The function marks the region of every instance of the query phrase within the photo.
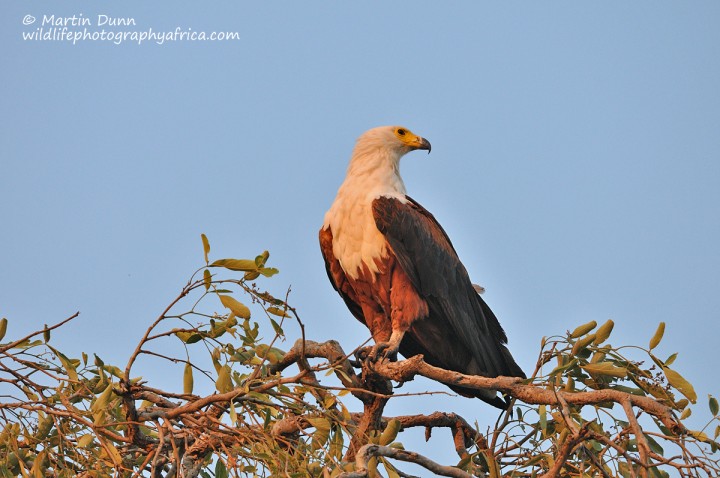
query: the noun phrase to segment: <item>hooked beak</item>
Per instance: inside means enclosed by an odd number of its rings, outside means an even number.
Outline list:
[[[415,149],[427,150],[429,155],[431,149],[431,145],[430,143],[427,139],[417,136],[418,144]]]

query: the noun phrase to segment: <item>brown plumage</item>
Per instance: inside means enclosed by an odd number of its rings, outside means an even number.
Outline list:
[[[359,138],[346,177],[320,231],[320,245],[330,280],[354,316],[369,328],[378,348],[391,355],[398,351],[406,357],[421,354],[432,365],[466,374],[486,376],[525,376],[505,346],[507,338],[496,317],[476,291],[446,233],[430,213],[407,195],[399,171],[399,158],[413,149],[430,149],[430,143],[402,127],[381,127],[369,131]],[[456,393],[479,398],[502,409],[507,405],[495,392],[475,390],[449,385]]]

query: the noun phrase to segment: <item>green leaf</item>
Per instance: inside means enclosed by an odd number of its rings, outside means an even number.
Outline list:
[[[581,366],[585,370],[592,374],[611,376],[621,378],[627,377],[627,369],[624,367],[617,367],[608,362],[602,362],[600,363],[593,363]]]
[[[574,358],[570,360],[564,365],[559,365],[552,370],[549,374],[550,377],[554,376],[560,373],[577,365],[578,359]]]
[[[255,261],[242,259],[221,259],[213,262],[209,267],[223,267],[231,270],[238,271],[253,271],[257,270],[257,266]]]
[[[715,397],[709,396],[709,408],[713,416],[717,416],[719,411],[719,408],[718,401]]]
[[[669,358],[665,360],[665,366],[669,366],[674,362],[678,355],[678,353],[674,353],[668,357]]]
[[[277,336],[284,336],[284,332],[280,325],[274,320],[272,319],[270,319],[270,321],[275,332]]]
[[[46,323],[44,326],[43,333],[43,339],[45,343],[48,343],[50,340],[51,336],[51,332],[48,327]]]
[[[185,331],[178,331],[174,334],[186,344],[192,344],[197,342],[201,340],[203,336],[199,332]]]
[[[539,421],[540,427],[543,432],[544,435],[547,429],[547,420],[546,405],[543,404],[538,407],[539,417]]]
[[[204,257],[206,264],[209,262],[208,257],[208,255],[210,251],[210,247],[209,242],[205,234],[201,234],[202,244],[203,242]]]
[[[250,312],[249,308],[232,297],[227,295],[218,295],[222,303],[226,308],[230,309],[233,314],[238,317],[245,319],[250,319]]]
[[[669,383],[686,397],[694,404],[697,400],[697,396],[695,391],[692,385],[677,372],[673,370],[663,366],[663,371]]]
[[[37,430],[34,436],[37,440],[43,440],[47,437],[51,430],[54,424],[53,416],[43,414],[43,415],[38,417],[38,425]]]
[[[665,326],[665,322],[660,322],[660,323],[655,333],[651,339],[650,342],[649,346],[650,350],[654,349],[660,342],[664,334]]]
[[[260,344],[255,348],[255,352],[257,356],[266,359],[269,363],[274,364],[278,363],[284,357],[285,353],[281,350],[274,347],[264,344]],[[334,372],[331,369],[330,372]]]
[[[683,420],[689,417],[692,413],[692,409],[690,408],[686,408],[682,413],[680,417],[680,420]]]
[[[595,335],[594,345],[598,345],[604,342],[610,335],[612,331],[615,323],[611,320],[607,320],[597,331]]]
[[[222,460],[219,459],[216,463],[215,468],[215,478],[228,478],[229,476],[228,471],[225,465]]]
[[[276,274],[280,271],[276,268],[267,268],[263,267],[259,269],[258,270],[259,273],[266,277],[271,277]]]
[[[577,327],[570,335],[570,338],[576,338],[580,337],[584,335],[596,327],[597,325],[596,321],[592,321]]]
[[[634,395],[643,396],[647,395],[646,394],[643,390],[638,388],[625,386],[623,385],[613,385],[612,388],[620,391]]]
[[[378,440],[378,444],[385,446],[393,442],[396,438],[401,429],[401,422],[396,419],[391,419],[388,423],[385,429],[381,434]]]
[[[660,444],[649,435],[645,435],[645,437],[651,450],[656,453],[660,455],[664,455],[664,450]]]
[[[183,390],[185,394],[192,394],[194,385],[193,371],[192,367],[190,363],[186,363],[184,368],[183,379]]]
[[[263,267],[269,257],[269,253],[266,249],[261,255],[256,256],[255,261],[256,266],[259,268]]]

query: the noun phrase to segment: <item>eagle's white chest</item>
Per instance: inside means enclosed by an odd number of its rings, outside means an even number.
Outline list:
[[[375,260],[387,257],[388,252],[387,240],[377,228],[372,208],[373,201],[380,196],[394,197],[403,203],[407,202],[404,185],[398,174],[385,174],[381,181],[376,174],[371,178],[354,178],[343,183],[332,206],[325,216],[323,228],[330,228],[333,238],[333,254],[338,260],[345,273],[354,279],[358,278],[364,264],[374,275],[379,271]]]

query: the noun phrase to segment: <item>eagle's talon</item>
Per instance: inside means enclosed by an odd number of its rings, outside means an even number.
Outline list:
[[[390,342],[378,342],[372,349],[368,357],[371,361],[375,362],[380,361],[384,359],[391,361],[397,361],[398,348],[396,345],[394,348]]]

